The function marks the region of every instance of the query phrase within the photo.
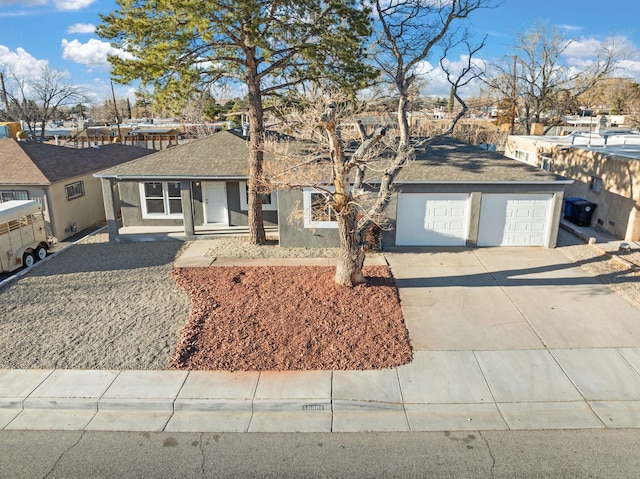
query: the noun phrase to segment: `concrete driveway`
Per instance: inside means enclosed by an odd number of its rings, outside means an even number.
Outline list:
[[[411,334],[414,349],[436,351],[530,350],[552,348],[611,348],[640,346],[640,312],[609,289],[568,260],[559,251],[542,248],[502,248],[473,249],[464,248],[409,250],[385,254],[397,281],[406,322]]]
[[[556,251],[542,248],[418,249],[385,254],[396,279],[407,325],[414,350],[414,362],[396,369],[410,430],[434,430],[439,428],[534,429],[619,427],[640,428],[640,312]]]

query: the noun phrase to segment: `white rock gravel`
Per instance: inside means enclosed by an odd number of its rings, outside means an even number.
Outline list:
[[[189,298],[172,280],[169,273],[174,259],[186,245],[178,241],[114,244],[106,243],[107,235],[100,232],[67,249],[0,289],[0,368],[148,369],[165,369],[178,341],[179,331],[188,319],[190,308]],[[640,308],[640,273],[626,269],[606,255],[567,232],[560,230],[558,249],[569,259],[579,264],[630,302]],[[271,256],[288,257],[335,256],[338,249],[282,248],[274,245],[251,246],[244,237],[216,239],[206,256],[213,257],[258,258]]]

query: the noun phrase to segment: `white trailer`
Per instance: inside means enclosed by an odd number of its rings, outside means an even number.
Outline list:
[[[0,203],[0,272],[10,272],[22,267],[30,267],[38,260],[44,259],[47,255],[49,246],[46,233],[43,215],[40,204],[34,200],[13,200]]]

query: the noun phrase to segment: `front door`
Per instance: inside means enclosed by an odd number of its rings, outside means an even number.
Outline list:
[[[204,212],[205,222],[208,224],[219,224],[228,225],[228,215],[226,191],[226,186],[225,182],[212,182],[210,183],[203,183],[204,195]]]

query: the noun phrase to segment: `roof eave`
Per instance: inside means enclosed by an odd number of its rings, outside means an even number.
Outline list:
[[[246,175],[231,175],[227,176],[221,175],[165,175],[143,174],[123,174],[97,173],[92,176],[102,179],[111,179],[119,181],[134,180],[134,181],[145,180],[165,181],[184,180],[206,181],[207,180],[245,180],[249,177]]]
[[[396,184],[481,184],[485,185],[490,184],[503,185],[507,184],[512,185],[536,185],[545,184],[549,185],[566,184],[573,184],[575,180],[567,179],[560,180],[544,180],[540,181],[534,180],[489,180],[485,181],[477,180],[461,180],[457,181],[447,180],[399,180],[394,183]],[[377,180],[375,181],[370,181],[367,183],[381,183]]]

